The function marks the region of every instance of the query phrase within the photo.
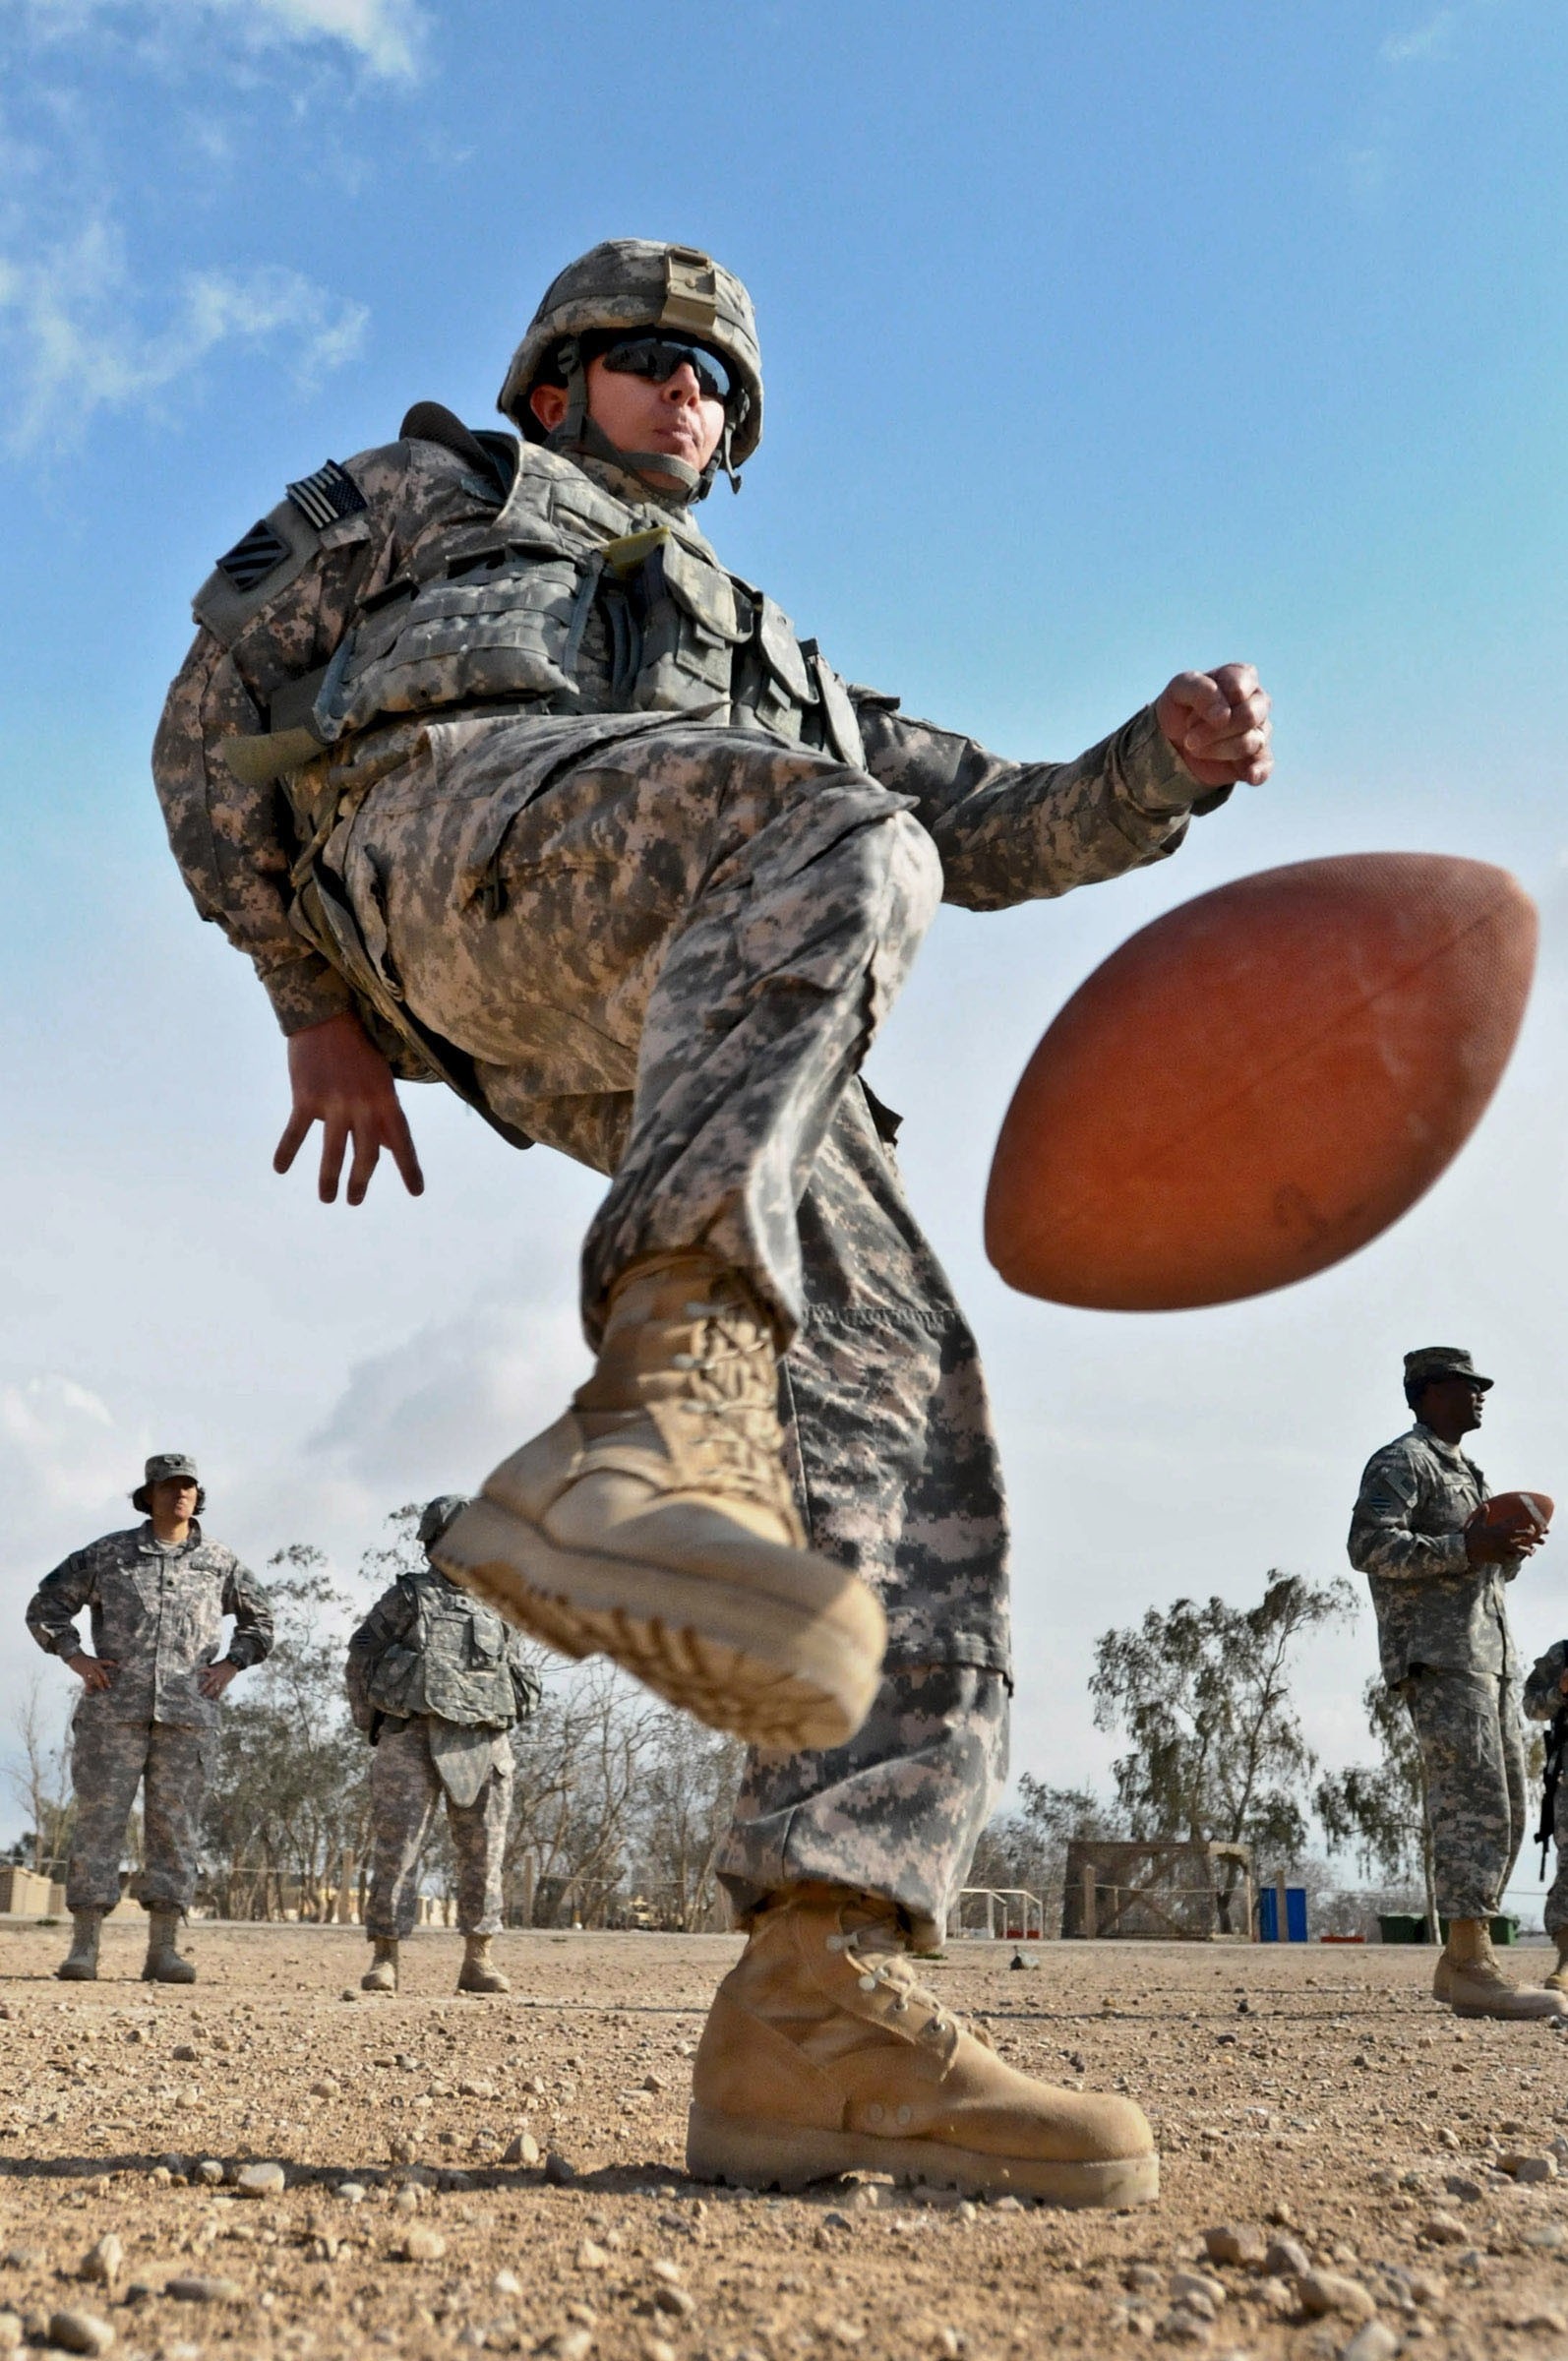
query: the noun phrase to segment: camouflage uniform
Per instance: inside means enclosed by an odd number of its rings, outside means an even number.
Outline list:
[[[1561,1693],[1561,1678],[1568,1669],[1568,1640],[1558,1641],[1538,1659],[1523,1687],[1524,1713],[1533,1720],[1548,1724],[1568,1702]],[[1556,1849],[1556,1874],[1545,1898],[1543,1921],[1546,1933],[1554,1938],[1568,1926],[1568,1777],[1559,1782],[1555,1795],[1553,1836]]]
[[[1462,1530],[1467,1520],[1489,1494],[1483,1475],[1466,1455],[1419,1423],[1372,1456],[1363,1475],[1348,1542],[1352,1564],[1368,1576],[1378,1627],[1383,1680],[1408,1703],[1421,1752],[1439,1911],[1445,1918],[1487,1919],[1496,1912],[1527,1828],[1526,1764],[1516,1695],[1516,1670],[1504,1606],[1503,1587],[1518,1565],[1471,1565]]]
[[[525,447],[509,487],[429,441],[410,439],[348,461],[353,499],[308,550],[287,502],[262,526],[292,545],[275,580],[237,598],[216,575],[197,602],[203,628],[166,705],[153,764],[173,846],[198,905],[252,956],[287,1033],[356,1005],[404,1074],[442,1073],[512,1136],[544,1140],[614,1178],[583,1249],[583,1321],[597,1343],[608,1286],[633,1260],[697,1247],[744,1271],[784,1340],[802,1507],[812,1548],[856,1567],[881,1598],[892,1630],[882,1689],[856,1740],[837,1752],[754,1760],[721,1866],[742,1902],[798,1878],[826,1879],[891,1896],[925,1923],[941,1918],[1004,1770],[1008,1661],[1004,1507],[975,1342],[901,1194],[884,1121],[856,1077],[938,900],[995,909],[1116,876],[1176,851],[1194,806],[1210,808],[1146,709],[1076,761],[1019,765],[898,710],[897,699],[846,686],[771,601],[723,572],[683,505],[609,460]],[[314,709],[332,743],[291,778],[289,826],[276,788],[241,785],[219,744],[297,709],[286,684],[330,665],[356,614],[360,635]],[[659,538],[659,578],[629,626],[616,554]]]
[[[224,1660],[244,1668],[262,1662],[272,1647],[272,1618],[265,1592],[230,1549],[205,1540],[195,1520],[183,1544],[164,1546],[148,1521],[77,1550],[43,1580],[27,1609],[28,1628],[44,1651],[68,1658],[83,1647],[75,1619],[85,1605],[90,1610],[92,1652],[119,1665],[108,1690],[83,1693],[74,1712],[72,1761],[77,1815],[67,1877],[67,1906],[72,1911],[112,1908],[120,1898],[119,1870],[126,1830],[139,1783],[144,1790],[145,1857],[137,1891],[145,1907],[187,1910],[194,1891],[201,1809],[218,1706],[198,1687],[200,1671],[216,1662],[220,1620],[232,1615],[235,1627]]]
[[[411,1933],[416,1914],[418,1860],[443,1794],[457,1863],[458,1925],[465,1934],[493,1934],[502,1924],[501,1877],[513,1783],[511,1728],[537,1705],[540,1685],[499,1616],[429,1568],[403,1574],[380,1599],[349,1641],[346,1681],[354,1721],[372,1738],[372,1856],[366,1933],[397,1941]]]

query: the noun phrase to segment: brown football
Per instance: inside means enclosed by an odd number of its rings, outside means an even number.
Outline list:
[[[1554,1512],[1553,1499],[1539,1491],[1515,1490],[1492,1496],[1474,1511],[1467,1521],[1466,1530],[1476,1529],[1545,1534]]]
[[[1297,1281],[1347,1256],[1395,1222],[1439,1176],[1477,1123],[1505,1068],[1528,999],[1538,935],[1535,907],[1515,878],[1493,866],[1443,856],[1392,852],[1319,859],[1254,875],[1193,899],[1140,931],[1089,977],[1052,1023],[1026,1068],[1000,1130],[986,1201],[986,1249],[1004,1281],[1021,1292],[1064,1303],[1108,1309],[1176,1309],[1236,1300]]]

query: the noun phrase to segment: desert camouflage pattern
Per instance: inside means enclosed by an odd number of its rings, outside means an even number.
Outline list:
[[[1568,1640],[1559,1640],[1538,1659],[1524,1684],[1523,1701],[1525,1716],[1539,1722],[1549,1722],[1566,1703],[1560,1684],[1568,1666]],[[1559,1930],[1568,1927],[1568,1776],[1559,1781],[1555,1796],[1553,1834],[1556,1852],[1555,1876],[1545,1898],[1543,1922],[1547,1933],[1555,1937]]]
[[[216,1660],[222,1618],[235,1618],[226,1658],[242,1669],[264,1661],[272,1646],[272,1617],[265,1590],[230,1549],[205,1538],[193,1519],[186,1543],[166,1547],[156,1541],[151,1522],[100,1539],[72,1554],[44,1578],[26,1610],[31,1637],[47,1652],[68,1657],[83,1648],[76,1621],[84,1606],[90,1610],[92,1654],[115,1661],[118,1667],[109,1690],[83,1698],[76,1721],[170,1724],[199,1730],[215,1726],[219,1706],[199,1691],[199,1673]]]
[[[578,647],[576,707],[433,711],[359,732],[295,783],[295,806],[322,812],[322,859],[350,907],[380,987],[469,1060],[487,1109],[613,1178],[582,1255],[583,1322],[595,1342],[611,1281],[642,1255],[704,1248],[745,1273],[788,1349],[785,1372],[797,1482],[814,1545],[856,1567],[880,1595],[891,1625],[886,1683],[869,1725],[845,1750],[753,1762],[723,1873],[742,1903],[783,1877],[822,1879],[890,1896],[928,1929],[938,1926],[1004,1772],[1008,1649],[1001,1488],[975,1344],[904,1197],[857,1072],[940,899],[989,910],[1111,878],[1175,851],[1195,804],[1208,808],[1146,709],[1075,761],[1018,764],[900,711],[894,697],[846,691],[860,759],[789,730],[739,726],[732,697],[707,714],[615,708],[612,643],[590,606]],[[172,841],[196,899],[254,958],[286,1031],[350,1005],[347,987],[290,932],[287,873],[297,851],[278,793],[242,787],[216,754],[225,731],[260,729],[278,682],[327,661],[348,619],[348,563],[332,536],[360,527],[375,545],[361,582],[373,591],[407,567],[427,578],[483,535],[459,461],[411,444],[349,462],[370,509],[326,533],[319,558],[223,647],[204,630],[169,696],[154,761]],[[584,461],[582,484],[634,506],[646,496],[624,472]]]
[[[505,1733],[453,1728],[424,1716],[382,1725],[371,1768],[372,1840],[366,1933],[372,1938],[403,1940],[411,1933],[417,1916],[417,1863],[439,1804],[444,1800],[457,1864],[457,1924],[464,1934],[491,1934],[502,1928],[502,1870],[513,1783],[511,1741]]]
[[[68,1909],[112,1908],[121,1899],[120,1871],[128,1823],[139,1784],[144,1789],[144,1864],[133,1887],[144,1907],[188,1910],[194,1894],[201,1817],[211,1741],[207,1729],[170,1722],[136,1723],[102,1713],[107,1697],[85,1695],[77,1706],[73,1726],[72,1768],[76,1814],[65,1884]]]
[[[1501,1566],[1469,1564],[1463,1531],[1466,1520],[1490,1495],[1483,1474],[1466,1455],[1419,1423],[1374,1454],[1363,1473],[1347,1544],[1352,1565],[1367,1575],[1378,1627],[1382,1676],[1391,1688],[1418,1665],[1492,1676],[1513,1672],[1514,1664],[1504,1605],[1504,1583],[1517,1573],[1519,1559]]]
[[[384,1593],[349,1639],[344,1682],[356,1726],[370,1731],[378,1715],[401,1717],[429,1714],[458,1727],[504,1731],[534,1709],[540,1692],[537,1677],[523,1657],[523,1644],[496,1612],[429,1567],[406,1572]]]
[[[1527,1823],[1527,1770],[1521,1722],[1512,1677],[1434,1667],[1412,1671],[1402,1685],[1422,1756],[1438,1912],[1448,1918],[1490,1918],[1497,1910],[1524,1839]]]

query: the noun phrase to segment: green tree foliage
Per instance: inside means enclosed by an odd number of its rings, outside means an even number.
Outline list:
[[[1097,1643],[1090,1686],[1097,1725],[1125,1737],[1128,1749],[1113,1765],[1116,1793],[1132,1838],[1240,1843],[1252,1846],[1259,1867],[1290,1863],[1303,1851],[1307,1833],[1306,1788],[1316,1764],[1293,1708],[1289,1665],[1297,1641],[1317,1628],[1343,1622],[1356,1613],[1355,1595],[1343,1579],[1318,1587],[1301,1577],[1271,1570],[1259,1604],[1239,1609],[1215,1597],[1204,1603],[1179,1599],[1166,1611],[1150,1609],[1137,1626],[1106,1632]]]

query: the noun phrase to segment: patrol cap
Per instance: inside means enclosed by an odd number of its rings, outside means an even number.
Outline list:
[[[151,1507],[151,1487],[159,1482],[177,1480],[194,1483],[201,1489],[199,1474],[194,1459],[185,1453],[169,1452],[151,1455],[145,1462],[144,1482],[131,1496],[131,1504],[142,1513],[147,1514]]]
[[[445,1494],[432,1498],[423,1508],[417,1529],[417,1541],[429,1551],[442,1537],[462,1510],[471,1503],[468,1495]]]
[[[1404,1355],[1404,1385],[1409,1395],[1429,1382],[1449,1377],[1462,1377],[1485,1391],[1493,1385],[1494,1380],[1478,1372],[1468,1350],[1435,1346],[1415,1350]]]

